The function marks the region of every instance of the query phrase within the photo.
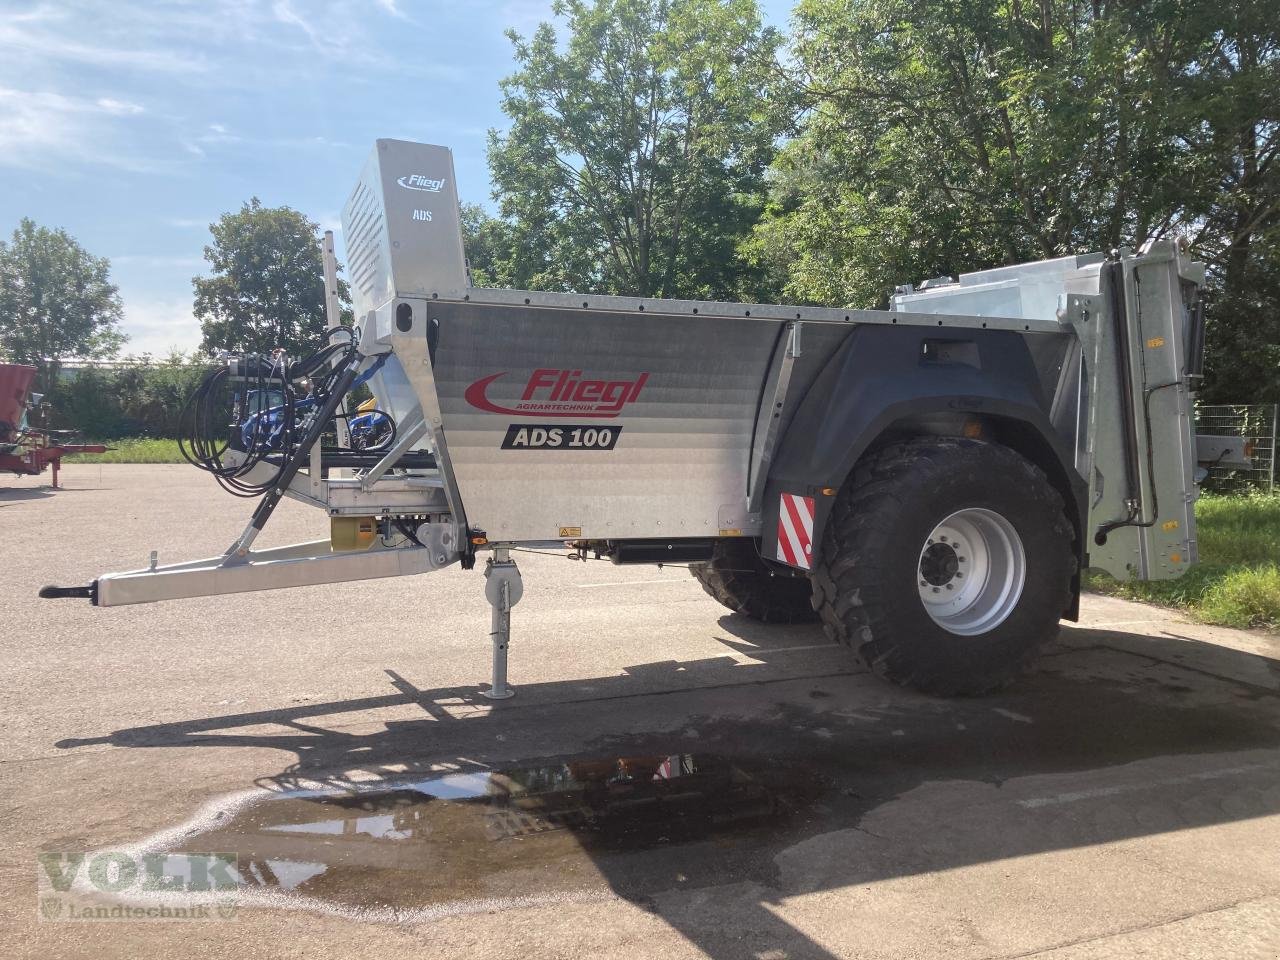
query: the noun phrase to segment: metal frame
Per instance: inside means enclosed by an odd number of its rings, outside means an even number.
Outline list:
[[[375,546],[364,552],[333,553],[328,539],[245,553],[230,563],[227,555],[165,566],[152,565],[144,569],[104,575],[96,580],[95,605],[112,606],[342,582],[426,573],[441,567],[432,551],[419,546],[388,548]]]
[[[762,405],[757,422],[757,434],[763,429],[763,434],[753,446],[753,453],[748,475],[747,515],[759,514],[762,504],[767,478],[781,431],[781,424],[796,360],[801,354],[801,320],[788,324],[784,335],[785,339],[779,362],[770,373],[771,384],[767,384],[765,390],[768,402]]]
[[[874,310],[689,300],[670,300],[613,296],[592,296],[497,288],[473,288],[461,295],[445,290],[429,292],[430,301],[460,302],[500,306],[515,306],[610,313],[636,312],[648,314],[708,318],[734,318],[812,323],[905,325],[935,327],[960,327],[1038,333],[1062,333],[1060,321],[1033,317],[1013,317],[983,314],[945,314],[890,310]]]

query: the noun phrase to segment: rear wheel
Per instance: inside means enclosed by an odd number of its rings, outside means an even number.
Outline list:
[[[692,564],[690,570],[708,594],[732,611],[766,623],[792,623],[813,622],[819,618],[811,602],[812,590],[808,576],[793,576],[774,571],[760,558],[754,541],[747,538],[727,538],[717,541],[711,562]]]
[[[1076,565],[1071,526],[1064,513],[1063,499],[1039,469],[1009,448],[972,440],[931,438],[892,445],[863,460],[836,499],[813,575],[814,601],[829,637],[850,647],[874,672],[897,683],[938,695],[978,695],[1004,686],[1028,665],[1041,645],[1056,634],[1061,613],[1067,606]]]

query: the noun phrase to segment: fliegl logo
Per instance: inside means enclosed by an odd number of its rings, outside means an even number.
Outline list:
[[[399,177],[397,181],[400,186],[412,190],[439,193],[446,182],[444,178],[437,179],[416,174]]]
[[[491,400],[486,393],[491,385],[508,375],[505,371],[484,377],[471,384],[465,392],[465,399],[471,406],[488,412],[529,416],[589,418],[616,418],[627,405],[637,400],[649,376],[646,371],[633,380],[604,380],[583,378],[581,370],[540,368],[533,371],[514,406],[505,406]]]

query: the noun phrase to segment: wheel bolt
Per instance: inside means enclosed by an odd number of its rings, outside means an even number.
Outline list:
[[[964,574],[965,573],[961,572],[958,571],[954,574],[955,578],[963,578]]]
[[[951,583],[947,583],[949,584],[946,584],[946,589],[950,591],[951,590],[953,589],[953,585]]]
[[[935,586],[935,587],[932,588],[932,592],[936,594],[940,592],[939,588]]]
[[[941,543],[946,543],[947,541],[947,537],[945,536],[940,536],[939,538]]]

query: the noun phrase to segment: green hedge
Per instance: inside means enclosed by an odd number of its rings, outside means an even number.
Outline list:
[[[46,396],[48,426],[53,429],[72,429],[87,437],[174,437],[178,435],[178,419],[183,406],[208,368],[197,364],[161,362],[118,369],[87,368],[59,381]]]

